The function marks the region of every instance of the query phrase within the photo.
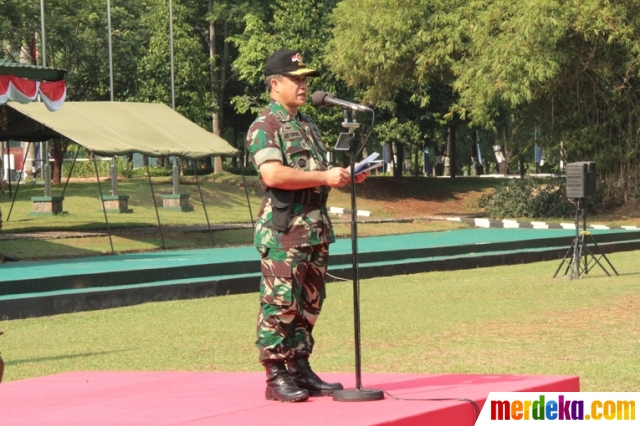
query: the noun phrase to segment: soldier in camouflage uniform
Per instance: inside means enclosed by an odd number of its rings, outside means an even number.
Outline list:
[[[350,182],[349,170],[339,167],[330,168],[319,129],[311,119],[297,110],[306,103],[307,89],[306,76],[319,76],[318,72],[306,67],[299,52],[281,48],[266,61],[265,80],[272,101],[250,127],[246,143],[265,194],[255,228],[255,244],[262,257],[261,263],[262,277],[260,289],[261,306],[258,319],[256,345],[267,374],[266,399],[290,402],[307,400],[309,396],[329,395],[343,388],[340,383],[325,383],[311,370],[308,360],[314,345],[312,332],[325,296],[325,279],[328,260],[328,245],[336,240],[326,209],[326,200],[331,187],[342,187]],[[358,181],[364,180],[365,176],[358,176]]]

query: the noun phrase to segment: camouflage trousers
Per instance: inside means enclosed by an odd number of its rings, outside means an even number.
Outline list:
[[[328,243],[313,246],[284,249],[260,249],[262,255],[261,266],[263,276],[260,288],[260,311],[258,316],[256,345],[260,353],[260,361],[269,360],[285,360],[311,355],[314,343],[312,335],[313,328],[320,313],[325,296],[325,281],[328,258]]]

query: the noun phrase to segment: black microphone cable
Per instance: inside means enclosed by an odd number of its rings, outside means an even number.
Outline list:
[[[362,140],[360,146],[357,151],[356,153],[356,157],[359,155],[366,145],[366,143],[371,135],[373,131],[373,128],[375,120],[375,113],[373,109],[368,110],[370,111],[372,115],[370,128],[366,134],[363,134]]]
[[[386,391],[383,391],[386,395],[393,399],[400,401],[435,401],[439,402],[444,401],[458,401],[469,402],[473,406],[477,420],[480,414],[480,409],[476,402],[471,399],[467,398],[404,398],[396,396]]]

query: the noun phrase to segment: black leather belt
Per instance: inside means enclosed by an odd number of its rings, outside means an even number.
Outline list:
[[[307,190],[300,190],[294,192],[294,196],[293,201],[300,204],[314,206],[319,207],[325,205],[327,199],[327,195],[320,193]]]

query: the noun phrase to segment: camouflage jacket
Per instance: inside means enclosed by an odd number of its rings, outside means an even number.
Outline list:
[[[259,166],[268,160],[277,160],[286,166],[305,171],[326,170],[330,167],[327,160],[327,153],[322,141],[320,132],[316,124],[308,117],[300,113],[294,117],[280,104],[272,100],[268,107],[258,116],[249,129],[246,144],[259,177],[262,188],[266,193],[269,189],[260,175]],[[270,198],[264,197],[256,223],[254,244],[259,248],[278,248],[301,247],[334,242],[335,238],[332,226],[325,206],[317,207],[294,203],[289,220],[289,229],[285,232],[276,231],[271,221],[272,211]],[[330,187],[321,186],[306,189],[328,195]]]

